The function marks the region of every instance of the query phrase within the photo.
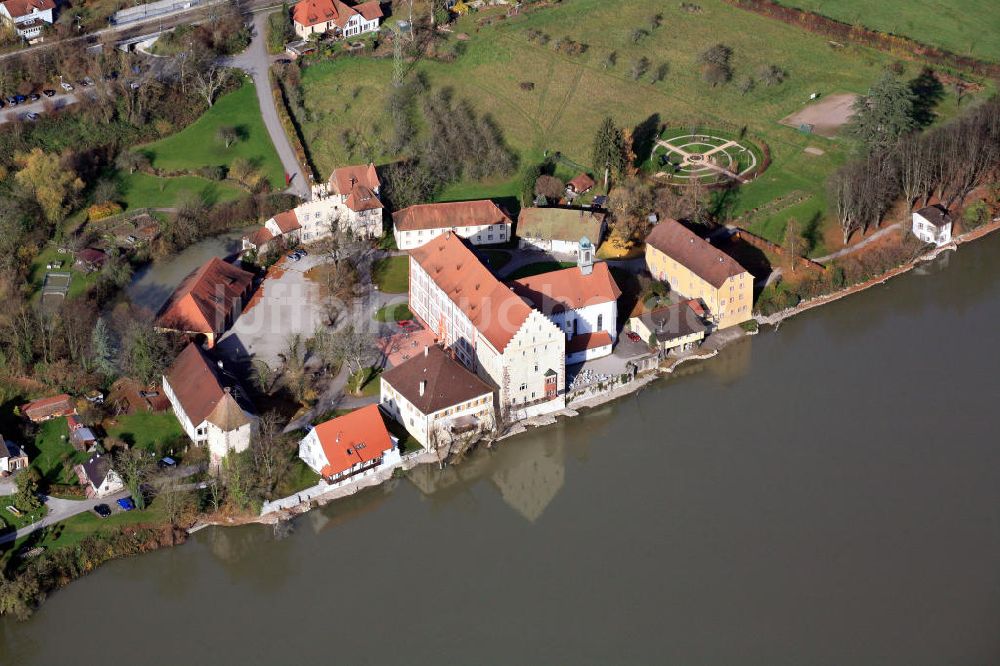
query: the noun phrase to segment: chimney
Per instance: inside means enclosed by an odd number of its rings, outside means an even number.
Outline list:
[[[429,355],[429,346],[427,345],[425,345],[424,352],[424,356],[426,359]]]
[[[427,381],[422,379],[419,383],[419,394],[422,398],[424,395],[426,388]]]
[[[221,360],[217,360],[217,365],[219,369],[223,369],[224,368],[223,363]]]

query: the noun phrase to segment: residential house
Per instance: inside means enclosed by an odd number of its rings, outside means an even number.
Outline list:
[[[592,177],[585,173],[580,173],[568,182],[566,186],[566,193],[569,198],[574,198],[590,191],[596,184]]]
[[[77,451],[87,451],[97,444],[98,440],[91,429],[83,424],[76,415],[69,415],[66,418],[70,436],[70,441]]]
[[[67,393],[40,399],[25,404],[20,407],[21,414],[33,422],[38,423],[54,418],[76,413],[75,403]]]
[[[577,266],[515,280],[510,283],[515,293],[525,299],[563,331],[566,338],[566,364],[570,365],[609,355],[617,338],[617,300],[622,293],[604,261],[593,265],[587,260],[589,254],[584,250]]]
[[[382,215],[384,207],[379,198],[381,185],[374,163],[335,168],[327,185],[327,193],[342,207],[341,214],[342,223],[346,223],[355,235],[371,238],[383,236],[383,224]]]
[[[121,491],[125,488],[124,482],[117,472],[113,469],[110,456],[96,454],[86,462],[74,466],[74,471],[80,484],[85,487],[87,498],[103,498]]]
[[[630,318],[629,323],[631,330],[659,351],[662,356],[673,351],[685,351],[695,348],[707,335],[707,327],[690,302],[683,302],[674,305],[658,308]]]
[[[654,227],[647,237],[645,256],[648,269],[654,278],[668,282],[672,290],[692,299],[700,299],[708,310],[710,320],[718,329],[737,325],[752,318],[753,290],[753,276],[734,259],[695,234],[675,220],[665,219]]]
[[[301,441],[299,447],[299,457],[330,484],[364,472],[398,465],[402,459],[397,443],[389,433],[378,405],[369,405],[315,426]]]
[[[939,247],[952,242],[952,220],[946,209],[941,206],[928,206],[912,213],[912,233],[918,238],[926,243],[934,244]]]
[[[400,250],[409,250],[419,247],[448,230],[475,245],[505,243],[512,238],[512,221],[505,211],[490,200],[467,201],[415,205],[393,213],[393,231],[397,246]]]
[[[9,25],[15,30],[18,36],[30,42],[40,40],[45,26],[53,24],[54,18],[54,10],[56,5],[54,0],[5,0],[0,3],[0,21]]]
[[[216,257],[210,260],[188,276],[174,292],[160,310],[156,320],[157,330],[181,332],[193,336],[204,336],[207,346],[212,347],[224,331],[230,327],[240,313],[251,292],[254,275]]]
[[[0,475],[6,476],[15,472],[21,469],[26,469],[29,464],[29,457],[23,449],[13,442],[5,440],[0,436],[0,471]]]
[[[595,248],[599,247],[605,238],[607,231],[606,213],[578,208],[533,207],[521,209],[518,218],[516,231],[521,249],[531,249],[560,254],[578,254],[580,238],[586,237],[591,240]]]
[[[524,418],[560,410],[565,407],[565,335],[555,324],[495,278],[457,234],[447,232],[410,252],[409,307],[416,317],[448,347],[465,366],[492,384],[499,391],[498,410],[503,420]]]
[[[422,352],[382,374],[380,403],[384,410],[405,427],[410,434],[426,448],[432,450],[446,445],[457,437],[475,437],[494,428],[494,390],[475,374],[454,359],[438,345],[425,347]]]
[[[340,0],[301,0],[292,8],[292,18],[295,31],[300,38],[305,39],[314,34],[320,35],[327,34],[336,39],[353,37],[366,33],[379,31],[379,22],[383,15],[379,2],[374,0],[353,6],[349,6]]]
[[[104,251],[94,248],[86,248],[77,252],[75,256],[75,265],[82,270],[88,272],[92,272],[98,270],[103,267],[107,260],[107,255]]]
[[[163,389],[183,430],[194,443],[208,447],[212,467],[216,467],[229,452],[239,453],[248,449],[257,421],[250,402],[236,380],[213,362],[200,346],[191,342],[180,354],[163,377]]]

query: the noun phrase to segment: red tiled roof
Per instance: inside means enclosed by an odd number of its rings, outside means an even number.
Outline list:
[[[593,333],[579,334],[569,339],[566,344],[566,353],[569,354],[611,345],[613,341],[610,335],[606,330]]]
[[[342,28],[356,12],[339,0],[302,0],[294,6],[292,12],[293,20],[301,25],[310,26],[331,21]]]
[[[165,379],[170,385],[177,400],[193,425],[197,426],[207,419],[225,430],[231,430],[247,421],[242,408],[221,380],[215,365],[198,344],[190,343],[177,357],[166,373]],[[243,419],[243,423],[233,423],[233,415],[238,410]]]
[[[511,220],[507,214],[492,201],[488,200],[453,202],[430,204],[418,204],[393,213],[393,224],[400,231],[439,229],[447,229],[466,226],[482,226],[501,223],[510,224]]]
[[[667,218],[656,225],[646,238],[646,244],[665,254],[684,266],[697,275],[717,288],[721,287],[727,278],[747,272],[737,261],[695,234],[675,220]]]
[[[377,0],[372,0],[355,6],[354,9],[367,21],[371,21],[377,18],[383,17],[383,13],[380,4]]]
[[[228,317],[241,305],[240,300],[250,287],[253,278],[252,274],[215,257],[187,277],[175,291],[161,309],[157,319],[157,325],[168,329],[204,333],[219,333],[225,328]]]
[[[249,236],[249,242],[254,246],[258,248],[274,238],[272,232],[265,227],[261,227]]]
[[[345,203],[351,210],[358,212],[383,208],[383,205],[373,191],[365,185],[357,183],[348,196]]]
[[[76,252],[76,259],[84,263],[91,264],[100,264],[105,262],[107,258],[106,253],[96,248],[86,248]]]
[[[348,470],[356,464],[375,460],[394,447],[378,405],[372,404],[315,426],[315,432],[328,462],[320,472],[325,478]]]
[[[577,266],[515,280],[509,283],[516,293],[526,299],[546,315],[617,300],[622,293],[610,272],[605,262],[597,262],[589,275],[584,275]]]
[[[285,234],[301,228],[301,227],[294,209],[275,214],[273,218],[275,222],[282,234]]]
[[[331,193],[346,196],[350,194],[356,185],[362,185],[373,191],[377,191],[380,187],[380,182],[373,162],[366,165],[360,165],[341,167],[334,170],[331,175],[329,183]]]
[[[418,248],[411,251],[410,255],[462,311],[490,343],[501,353],[532,312],[531,307],[510,289],[498,281],[456,234],[446,232]],[[426,322],[433,329],[437,322]]]
[[[54,396],[48,397],[32,401],[21,406],[21,412],[28,418],[33,421],[48,418],[52,416],[67,415],[75,412],[75,407],[71,398],[67,393]]]
[[[7,0],[1,3],[5,7],[12,18],[16,18],[29,15],[36,9],[40,12],[53,9],[56,7],[54,0]]]
[[[382,380],[391,386],[423,414],[427,415],[492,393],[492,388],[438,346],[434,345],[416,352],[410,359],[382,374]],[[422,396],[420,389],[421,382],[426,382]]]
[[[569,181],[566,185],[578,194],[583,193],[594,187],[595,181],[587,173],[581,173]]]

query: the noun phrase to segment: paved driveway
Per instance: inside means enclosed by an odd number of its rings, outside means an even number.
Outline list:
[[[281,364],[280,354],[286,349],[288,340],[294,333],[300,333],[304,340],[312,336],[317,326],[324,322],[323,305],[318,285],[305,277],[305,272],[323,260],[316,255],[309,255],[297,262],[290,262],[286,257],[278,267],[274,267],[258,289],[247,308],[230,329],[219,341],[216,350],[232,361],[240,363],[252,357],[264,360],[270,367],[275,368]]]
[[[23,537],[33,532],[66,519],[72,516],[92,510],[94,506],[104,503],[112,507],[117,499],[129,496],[127,489],[117,493],[103,498],[82,500],[68,500],[46,497],[45,502],[49,509],[48,513],[42,520],[13,532],[0,535],[0,544],[7,543]]]

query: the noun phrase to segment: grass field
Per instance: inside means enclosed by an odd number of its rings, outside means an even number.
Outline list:
[[[72,275],[67,298],[73,298],[81,295],[97,280],[98,272],[88,274],[74,268],[74,256],[70,254],[60,254],[55,247],[50,245],[44,248],[31,263],[29,279],[33,292],[40,292],[44,282],[45,275],[48,271],[46,267],[49,263],[62,260],[63,264],[60,268],[53,269],[54,272],[68,272]]]
[[[172,413],[137,413],[118,417],[116,425],[108,428],[108,435],[122,440],[132,446],[155,452],[159,455],[165,455],[168,448],[181,440],[184,435],[179,423]]]
[[[604,115],[629,129],[648,121],[677,127],[692,123],[736,131],[746,126],[750,138],[769,147],[773,164],[760,178],[739,190],[727,204],[730,216],[756,208],[792,191],[801,190],[812,196],[816,210],[826,211],[826,178],[847,158],[850,148],[845,141],[807,135],[779,124],[780,119],[801,108],[811,93],[865,92],[894,57],[856,45],[835,49],[822,37],[714,0],[699,1],[702,12],[685,12],[674,1],[574,0],[476,30],[475,15],[462,19],[456,29],[470,34],[467,51],[452,62],[422,61],[415,65],[436,89],[451,88],[456,98],[467,100],[480,111],[492,115],[523,163],[541,161],[544,151],[557,151],[581,165],[589,162],[593,136]],[[390,128],[385,102],[393,67],[390,59],[343,58],[310,66],[303,75],[305,102],[312,116],[302,130],[322,173],[360,158],[347,154],[341,136],[345,130],[370,136],[373,127]],[[702,81],[696,59],[700,51],[720,41],[733,48],[734,81],[755,74],[762,66],[776,64],[789,74],[784,84],[769,87],[761,84],[742,96],[734,83],[713,88]],[[460,199],[487,196],[510,196],[517,192],[516,180],[490,183],[460,183],[447,189],[442,198]],[[640,56],[651,60],[651,73],[664,63],[670,68],[665,80],[654,84],[648,74],[635,81],[629,71]],[[589,45],[582,55],[568,57],[553,48],[561,36]],[[649,29],[649,16],[663,14],[662,26],[634,45],[629,36],[635,28]],[[778,223],[761,220],[757,229],[780,241],[782,211],[775,212]],[[955,100],[948,96],[938,110],[943,117],[956,113]],[[541,31],[551,37],[547,45],[528,39],[528,30]],[[909,62],[904,77],[916,77],[919,65]],[[617,53],[616,65],[605,69],[604,62],[611,51]],[[383,164],[399,156],[380,154],[375,160]],[[809,146],[822,148],[822,156],[803,152]],[[530,91],[519,84],[534,83]]]
[[[197,195],[207,205],[236,199],[246,194],[243,190],[223,182],[215,182],[196,176],[160,177],[138,172],[133,174],[119,173],[118,179],[123,201],[127,209],[146,208],[172,208],[188,193]]]
[[[379,260],[373,265],[372,272],[373,280],[380,290],[386,293],[406,293],[408,289],[408,280],[409,256],[402,255],[389,257]]]
[[[242,87],[220,98],[213,107],[192,124],[181,131],[158,141],[137,148],[148,155],[154,167],[171,171],[195,169],[208,166],[227,166],[238,157],[246,159],[260,168],[275,188],[280,189],[284,188],[284,173],[282,165],[261,118],[254,85],[245,83]],[[236,129],[241,139],[228,148],[216,138],[218,128],[228,126]]]
[[[68,439],[69,432],[65,418],[56,418],[40,424],[33,444],[27,447],[31,466],[38,471],[44,482],[48,483],[71,484],[76,482],[76,476],[63,467],[63,460],[68,458],[75,462],[82,462],[88,458],[88,454],[76,451]]]
[[[870,28],[903,36],[948,50],[960,55],[969,55],[983,60],[1000,61],[1000,7],[995,0],[896,0],[877,2],[866,0],[781,0],[782,4],[815,12],[852,25],[863,25]]]
[[[414,316],[405,303],[398,303],[383,306],[372,316],[376,321],[385,322],[393,322],[405,320],[412,320]]]

